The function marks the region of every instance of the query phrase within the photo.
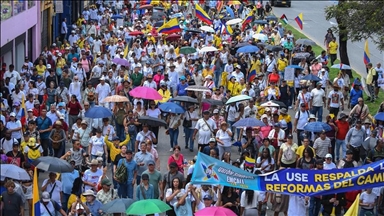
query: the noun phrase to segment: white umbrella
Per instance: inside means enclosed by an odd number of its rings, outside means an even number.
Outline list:
[[[335,64],[330,67],[333,68],[334,68],[342,70],[351,70],[351,67],[349,65],[343,64],[339,63],[341,64]]]
[[[201,49],[200,48],[200,52],[204,52],[202,53],[207,52],[214,52],[219,50],[215,47],[211,46],[206,46],[204,47]]]
[[[264,41],[268,40],[268,37],[264,34],[254,34],[252,37],[255,39],[259,40]]]
[[[15,165],[11,164],[1,164],[1,180],[4,180],[6,177],[18,180],[31,180],[31,178],[29,174],[23,169]]]
[[[234,25],[242,22],[242,19],[238,18],[233,19],[229,20],[224,24],[229,25]]]
[[[189,86],[184,90],[191,91],[199,92],[212,91],[208,88],[203,86],[191,85],[193,86]]]
[[[209,26],[202,26],[201,25],[200,30],[207,32],[215,33],[213,32],[215,32],[213,28]]]
[[[267,102],[260,105],[262,107],[279,107],[279,105],[270,101]]]

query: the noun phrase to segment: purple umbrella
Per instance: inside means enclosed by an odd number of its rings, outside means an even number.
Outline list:
[[[125,59],[120,58],[116,58],[112,60],[113,63],[124,66],[129,66],[129,62]]]

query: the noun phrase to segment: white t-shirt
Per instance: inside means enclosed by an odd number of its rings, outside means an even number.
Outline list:
[[[95,91],[98,95],[98,101],[101,102],[111,93],[111,91],[110,87],[108,83],[103,84],[105,85],[99,84],[98,84]]]
[[[241,79],[244,79],[244,74],[240,71],[238,74],[235,70],[235,72],[231,72],[233,73],[230,75],[235,77],[237,82],[240,82]]]
[[[236,106],[236,105],[234,106],[229,106],[226,110],[228,114],[228,118],[227,121],[235,121],[236,117],[236,113],[238,112]]]
[[[329,164],[325,162],[323,164],[323,169],[325,170],[329,170],[336,169],[337,168],[335,164],[332,162]]]
[[[18,142],[16,138],[12,138],[9,140],[4,139],[6,138],[2,138],[0,141],[0,149],[3,149],[4,154],[9,153],[7,152],[12,151],[13,145],[14,141],[15,142],[19,143]]]
[[[15,122],[11,121],[8,121],[6,124],[6,128],[10,129],[14,129],[22,127],[22,125],[20,121],[18,120],[14,121]],[[14,131],[11,133],[11,137],[17,139],[21,139],[22,135],[21,134],[21,130],[16,130],[18,131]]]
[[[249,209],[254,208],[258,206],[258,199],[259,193],[258,191],[254,191],[254,194],[253,199],[251,204],[252,205],[248,204],[248,201],[246,195],[246,191],[244,191],[241,193],[240,202],[240,206],[246,208],[244,209]]]
[[[341,91],[336,91],[332,90],[328,95],[328,99],[330,99],[330,107],[337,108],[341,107],[340,106],[341,99],[343,99],[343,95]]]
[[[56,180],[55,183],[49,183],[47,186],[45,191],[49,192],[51,195],[51,199],[55,200],[60,206],[61,204],[61,194],[60,194],[62,191],[62,183],[60,181]],[[42,185],[46,185],[48,180],[49,179],[45,179]],[[52,190],[52,194],[51,192]]]
[[[369,203],[375,203],[376,197],[377,199],[376,193],[375,195],[372,191],[369,195],[365,190],[361,195],[360,197],[360,201],[364,201],[362,202],[366,204]],[[372,209],[375,207],[368,207],[366,206],[363,208],[368,209]]]
[[[157,108],[153,110],[151,109],[146,110],[146,115],[154,118],[158,118],[158,117],[161,113],[161,111]]]
[[[300,91],[297,97],[298,102],[299,100],[299,105],[303,104],[301,103],[307,103],[308,105],[311,99],[311,93],[309,92],[304,93],[301,91]]]
[[[229,136],[228,131],[231,132],[231,131],[232,130],[228,129],[225,131],[224,131],[220,129],[221,130],[218,130],[216,134],[216,138],[221,139],[219,140],[223,141],[224,145],[222,146],[226,147],[230,147],[232,145],[231,142],[231,138],[233,137]],[[223,145],[219,144],[217,145],[221,146]]]
[[[312,106],[320,107],[323,106],[323,98],[325,97],[325,93],[323,89],[319,88],[321,89],[314,88],[311,92],[312,102]]]
[[[101,169],[97,169],[96,172],[93,172],[89,169],[84,172],[83,178],[82,180],[90,183],[94,183],[97,184],[100,178],[103,174],[103,171]],[[84,191],[91,189],[92,189],[92,187],[88,185],[84,185]]]
[[[198,120],[195,127],[198,131],[199,138],[198,139],[198,144],[208,144],[212,134],[212,130],[213,132],[217,127],[216,128],[216,123],[211,118],[205,121],[204,120],[203,118],[202,118]]]
[[[105,153],[104,150],[105,141],[104,143],[104,138],[102,135],[99,139],[97,136],[92,136],[89,141],[89,144],[92,145],[91,154],[92,155],[97,155],[98,152],[100,152],[104,154]]]
[[[302,112],[300,109],[295,115],[295,119],[298,119],[297,128],[297,129],[302,130],[303,130],[305,125],[308,121],[309,116],[309,112],[307,111]],[[300,111],[300,115],[299,117],[299,113]]]
[[[136,137],[136,141],[143,142],[146,138],[151,140],[152,138],[151,139],[152,135],[155,139],[156,138],[155,134],[151,131],[147,131],[146,134],[144,131],[140,131],[137,135]]]

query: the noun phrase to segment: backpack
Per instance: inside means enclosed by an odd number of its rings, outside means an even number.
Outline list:
[[[298,116],[297,118],[299,121],[300,117],[301,111],[296,112],[298,113]],[[304,111],[308,114],[308,119],[310,115],[310,114],[308,110]]]
[[[131,135],[136,135],[137,133],[137,128],[134,124],[130,124],[129,126],[128,124],[128,134]]]
[[[119,159],[124,161],[123,162],[119,167],[118,165],[118,168],[116,170],[115,176],[117,180],[121,183],[125,183],[127,181],[128,177],[128,175],[126,165],[125,159]]]
[[[123,125],[125,114],[125,110],[123,109],[119,109],[115,115],[116,121],[117,124],[122,125]]]
[[[292,147],[288,147],[288,149],[283,152],[284,158],[288,161],[289,161],[293,160],[296,153],[293,151]]]
[[[33,160],[38,158],[41,157],[41,153],[39,149],[40,145],[38,144],[37,143],[35,147],[28,146],[29,148],[28,152],[27,154],[28,158]]]

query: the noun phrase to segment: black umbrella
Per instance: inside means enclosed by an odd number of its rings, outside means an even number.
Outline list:
[[[43,156],[33,161],[33,165],[39,169],[46,171],[53,172],[61,173],[65,173],[72,172],[74,168],[72,168],[74,167],[65,160],[59,158],[47,156]]]
[[[162,17],[166,17],[166,14],[163,12],[156,12],[158,13],[154,13],[151,18],[157,20],[158,19],[159,20],[164,18]]]
[[[268,102],[272,102],[278,105],[279,105],[280,108],[284,108],[282,107],[287,108],[286,104],[280,101],[276,100],[270,100],[272,101],[267,101],[260,104],[260,105],[264,104]]]
[[[267,21],[274,20],[272,21],[276,21],[279,19],[277,17],[273,15],[270,15],[265,18]]]
[[[173,97],[172,101],[175,101],[184,102],[197,104],[199,103],[198,100],[189,96],[178,96],[174,98]]]
[[[164,21],[157,21],[154,25],[154,27],[159,28],[157,27],[161,27],[164,23]]]
[[[138,118],[138,122],[142,124],[146,124],[150,126],[155,127],[165,126],[168,124],[163,120],[161,119],[148,116],[142,116]]]
[[[154,7],[153,9],[156,10],[163,11],[166,10],[162,7]]]
[[[192,29],[194,28],[191,29],[187,29],[187,32],[197,33],[201,33],[202,31],[198,29]]]
[[[222,20],[230,20],[234,18],[231,17],[223,17]]]
[[[224,104],[224,102],[220,100],[208,99],[203,99],[202,102],[208,103],[212,105],[219,106],[225,105]]]
[[[284,49],[280,46],[275,46],[269,45],[265,47],[266,49],[270,51],[277,52],[281,51]]]
[[[238,48],[243,47],[251,44],[247,42],[244,42],[236,44],[235,48]]]
[[[263,25],[268,24],[268,21],[264,20],[255,20],[254,23],[255,24]]]

